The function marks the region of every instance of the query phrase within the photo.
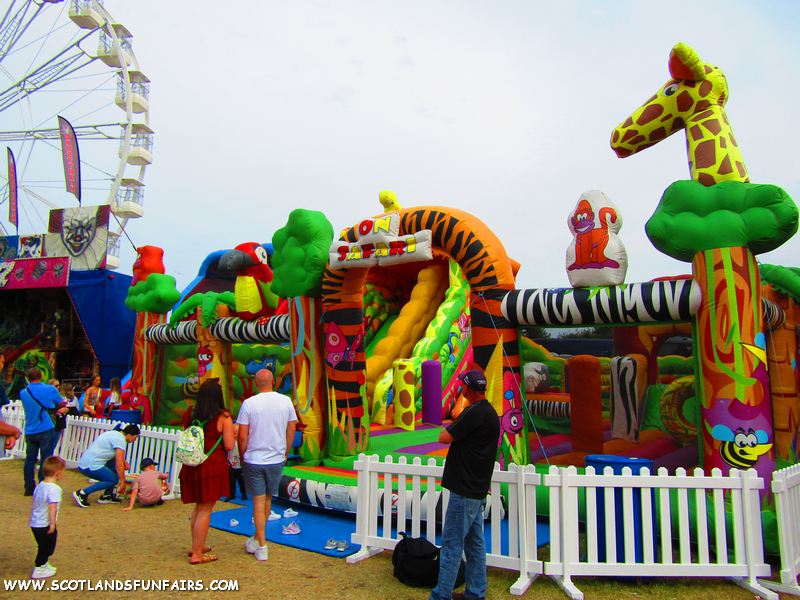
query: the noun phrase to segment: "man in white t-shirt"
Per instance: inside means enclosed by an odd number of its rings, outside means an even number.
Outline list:
[[[245,400],[238,415],[237,422],[239,426],[238,443],[246,489],[253,499],[255,535],[246,541],[246,550],[259,560],[266,561],[268,557],[265,534],[265,526],[271,511],[272,496],[277,494],[285,463],[288,457],[296,428],[296,415],[291,399],[274,391],[274,377],[271,371],[262,368],[255,376],[255,384],[260,393]]]

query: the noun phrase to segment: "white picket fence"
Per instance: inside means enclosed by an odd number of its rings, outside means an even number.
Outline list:
[[[782,568],[780,573],[781,577],[780,583],[771,581],[759,580],[762,585],[778,592],[800,596],[800,588],[797,581],[800,570],[800,463],[777,471],[773,473],[772,488],[774,495],[777,511],[778,531]]]
[[[348,563],[357,563],[386,549],[393,550],[399,539],[399,532],[410,532],[410,537],[419,537],[425,521],[425,536],[434,544],[436,534],[437,494],[422,493],[422,480],[426,481],[426,490],[435,490],[436,480],[441,478],[443,467],[436,465],[435,459],[428,459],[427,465],[422,465],[421,458],[415,458],[410,465],[403,456],[396,464],[389,457],[382,463],[377,455],[369,456],[361,454],[355,463],[355,469],[358,473],[357,494],[357,520],[356,533],[352,535],[352,543],[361,545],[361,550],[347,558]],[[491,483],[488,513],[490,524],[490,549],[486,558],[487,566],[518,570],[521,576],[512,588],[512,593],[522,594],[543,570],[543,563],[536,560],[536,521],[527,521],[527,515],[536,514],[535,497],[523,499],[523,478],[538,484],[541,479],[536,473],[528,474],[513,464],[504,472],[496,464]],[[501,528],[504,512],[508,518],[508,552],[502,553]],[[442,488],[439,515],[445,515],[450,493]],[[508,504],[507,511],[502,507],[501,484],[508,485]],[[393,513],[396,519],[396,530],[392,530]],[[378,534],[379,516],[382,529]],[[519,532],[526,532],[522,538]]]
[[[173,430],[146,426],[140,426],[140,436],[126,447],[125,458],[131,467],[126,471],[130,474],[139,474],[141,460],[146,457],[152,458],[158,465],[159,471],[169,474],[167,492],[163,499],[172,499],[179,496],[179,484],[178,477],[181,465],[175,459],[175,451],[179,433]],[[114,428],[118,422],[101,419],[68,416],[66,428],[62,432],[54,453],[66,461],[68,468],[76,468],[82,454],[99,435]],[[0,412],[4,421],[24,431],[25,417],[22,406],[4,406]],[[24,434],[17,441],[13,449],[7,453],[4,459],[17,458],[25,458],[26,445]]]
[[[542,477],[531,464],[523,468],[512,465],[502,472],[496,464],[491,483],[490,532],[491,550],[487,555],[487,565],[519,571],[519,577],[509,590],[516,596],[524,593],[540,573],[552,577],[572,599],[583,599],[583,593],[573,584],[571,577],[670,576],[725,577],[767,599],[778,600],[777,595],[764,588],[755,578],[772,573],[763,556],[759,493],[765,483],[752,471],[741,472],[734,470],[724,478],[717,468],[707,477],[699,469],[690,477],[681,468],[671,477],[664,468],[654,477],[645,469],[635,477],[627,467],[621,475],[614,475],[610,466],[602,476],[589,467],[583,475],[574,467],[553,467]],[[444,470],[431,459],[424,466],[418,458],[410,464],[402,458],[398,463],[361,454],[354,467],[358,473],[357,525],[351,541],[362,549],[346,560],[353,564],[397,545],[400,530],[418,538],[424,528],[424,536],[435,543],[436,521],[436,494],[422,494],[422,481],[432,490]],[[550,560],[545,562],[538,559],[536,533],[536,487],[549,487],[550,513]],[[508,552],[501,554],[501,511],[500,485],[508,485]],[[605,562],[598,561],[598,524],[605,523]],[[616,529],[623,529],[625,560],[617,562]],[[585,499],[586,513],[583,541],[579,524],[581,499]],[[617,516],[615,490],[622,490],[622,523]],[[634,511],[641,511],[641,534],[634,532]],[[449,493],[443,489],[441,515],[445,514]],[[604,511],[597,510],[596,493],[603,494]],[[396,502],[396,530],[392,530],[392,500]],[[709,549],[709,531],[718,550],[714,557]],[[673,547],[673,522],[677,530],[678,548]],[[692,542],[697,547],[697,560],[692,560]],[[732,556],[728,555],[728,541],[732,540]],[[709,497],[711,506],[712,521],[708,520]],[[637,563],[637,536],[641,558]],[[655,546],[660,536],[660,553]],[[406,498],[412,498],[409,511]],[[695,510],[689,510],[692,497]]]
[[[691,477],[681,468],[671,477],[663,467],[654,477],[644,468],[638,476],[625,467],[622,475],[615,475],[609,466],[601,475],[589,466],[583,475],[574,467],[552,467],[542,481],[550,490],[550,518],[551,536],[550,559],[545,565],[545,574],[553,578],[572,599],[582,599],[583,595],[570,578],[574,576],[635,576],[726,577],[757,595],[777,600],[777,596],[760,585],[756,577],[771,575],[771,568],[764,562],[759,493],[765,484],[753,470],[741,471],[734,469],[725,477],[718,468],[706,477],[700,468]],[[598,561],[598,527],[604,525],[606,533],[605,562]],[[585,497],[585,545],[581,545],[581,532],[579,526],[579,496]],[[616,530],[623,529],[625,562],[618,562]],[[622,498],[621,522],[617,515],[615,490],[621,490]],[[637,534],[634,525],[634,512],[641,515],[641,533]],[[597,494],[602,494],[605,506],[601,513],[597,506]],[[717,551],[713,555],[708,547],[712,538]],[[636,542],[643,562],[636,562]],[[692,544],[696,547],[696,561],[692,556]],[[638,502],[633,501],[635,489],[640,497]],[[677,533],[678,547],[674,545],[673,533]],[[730,540],[733,546],[732,557],[728,550]],[[660,541],[660,554],[655,544]],[[691,497],[695,508],[690,509]]]

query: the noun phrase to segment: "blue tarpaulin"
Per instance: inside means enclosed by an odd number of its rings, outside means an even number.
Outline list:
[[[100,367],[100,374],[103,381],[107,381],[114,377],[123,378],[131,368],[133,356],[133,343],[136,318],[136,313],[125,306],[124,302],[132,280],[131,276],[110,271],[106,269],[71,271],[68,291],[82,326],[89,340]]]

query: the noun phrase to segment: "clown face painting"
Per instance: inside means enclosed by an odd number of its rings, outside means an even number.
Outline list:
[[[109,206],[100,207],[85,207],[54,210],[50,211],[49,232],[45,237],[45,257],[70,257],[72,270],[85,270],[105,267],[106,260]]]

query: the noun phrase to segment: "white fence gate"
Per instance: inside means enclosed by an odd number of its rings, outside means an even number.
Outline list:
[[[706,477],[700,468],[690,477],[680,467],[672,477],[663,467],[655,477],[643,468],[640,475],[632,475],[630,468],[623,468],[623,475],[614,475],[612,467],[606,467],[604,474],[595,474],[593,467],[586,467],[586,474],[579,474],[575,467],[560,468],[553,466],[543,478],[544,485],[550,489],[550,518],[551,536],[550,559],[545,565],[545,574],[553,577],[571,599],[582,599],[583,595],[570,579],[574,576],[615,577],[636,576],[726,577],[758,595],[777,600],[777,596],[760,585],[756,577],[771,575],[771,568],[764,562],[759,493],[765,484],[753,470],[741,471],[734,469],[725,477],[718,468]],[[579,525],[580,496],[585,497],[585,546],[582,546]],[[605,536],[605,562],[599,560],[598,533],[600,529],[611,533]],[[622,528],[624,561],[618,562],[616,531]],[[634,526],[634,514],[640,515],[640,533]],[[692,560],[692,541],[697,547],[697,561]],[[598,511],[598,493],[603,498],[604,510]],[[622,506],[619,516],[616,506],[621,491]],[[674,547],[673,534],[677,528],[678,546]],[[717,551],[713,555],[709,549],[710,538]],[[729,556],[728,547],[732,537],[733,553]],[[729,517],[732,524],[729,531],[726,521]],[[637,543],[641,560],[637,562]],[[660,554],[656,544],[660,539]]]
[[[491,553],[487,554],[487,565],[520,571],[510,592],[521,596],[541,572],[552,577],[572,599],[583,599],[583,594],[573,583],[570,577],[669,576],[725,577],[767,599],[778,600],[778,596],[761,586],[756,578],[772,573],[763,558],[759,494],[765,483],[752,471],[740,472],[734,469],[724,478],[717,468],[707,478],[699,469],[690,477],[680,468],[675,476],[669,476],[664,468],[654,477],[645,469],[635,477],[627,467],[617,476],[609,466],[601,476],[590,467],[583,476],[575,467],[553,467],[542,477],[532,464],[521,468],[511,464],[508,471],[493,471],[490,506]],[[409,530],[412,537],[423,535],[435,543],[437,495],[422,492],[422,480],[431,491],[444,470],[431,459],[424,466],[418,458],[410,465],[402,457],[398,463],[361,454],[353,467],[358,471],[357,525],[351,541],[362,546],[361,550],[347,559],[352,564],[394,547],[400,539],[392,529],[393,508],[397,516],[397,531]],[[536,531],[536,488],[543,485],[550,489],[550,561],[538,561]],[[501,485],[508,485],[508,552],[500,554]],[[598,526],[605,525],[605,562],[599,561]],[[581,499],[585,500],[585,542],[583,546],[579,523]],[[622,528],[624,559],[618,562],[616,531]],[[450,493],[442,489],[442,516]],[[634,513],[640,514],[640,533],[634,527]],[[692,542],[697,546],[697,561],[692,560]],[[597,493],[602,494],[603,510],[598,510]],[[713,556],[708,546],[711,539],[718,550]],[[673,531],[677,531],[678,547],[673,547]],[[617,494],[622,495],[619,516]],[[729,540],[733,547],[731,557],[728,550]],[[656,544],[660,536],[660,552]]]
[[[163,499],[172,499],[180,495],[178,477],[181,465],[175,459],[175,447],[180,434],[174,430],[145,426],[140,426],[140,436],[126,447],[125,458],[130,465],[129,474],[139,474],[141,460],[146,457],[152,458],[158,464],[158,470],[169,475],[167,492]],[[127,424],[108,420],[68,416],[66,428],[62,432],[54,453],[65,460],[68,468],[76,468],[82,454],[99,435],[118,426]],[[21,406],[13,405],[1,408],[2,419],[6,422],[24,431],[25,423],[24,411]],[[26,452],[25,437],[23,434],[17,441],[13,449],[7,453],[4,459],[19,458],[24,459]]]
[[[796,579],[800,573],[800,464],[779,470],[773,473],[772,488],[777,509],[778,532],[782,567],[780,583],[769,581],[759,580],[762,585],[778,592],[800,596],[800,588]]]

